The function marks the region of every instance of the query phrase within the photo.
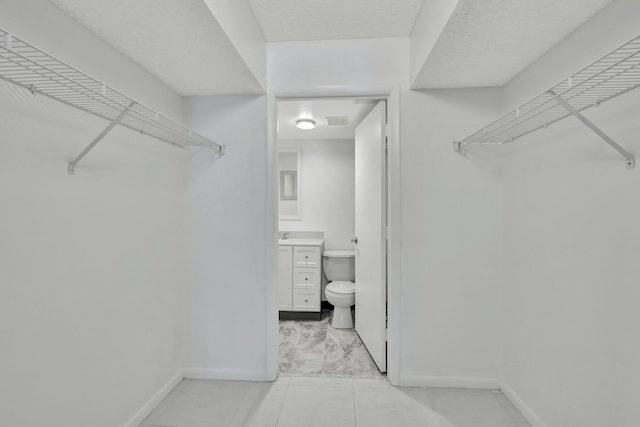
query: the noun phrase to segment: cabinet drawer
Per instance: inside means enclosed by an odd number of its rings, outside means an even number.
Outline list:
[[[301,267],[314,267],[319,268],[321,265],[321,254],[320,247],[308,246],[294,246],[294,266]]]
[[[293,289],[293,311],[305,311],[320,312],[320,293],[319,288],[314,290],[300,289]]]
[[[293,278],[293,289],[306,289],[313,290],[320,289],[321,281],[320,268],[301,268],[299,267],[294,269]]]

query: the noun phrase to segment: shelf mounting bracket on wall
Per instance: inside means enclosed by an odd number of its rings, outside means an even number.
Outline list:
[[[225,146],[217,143],[166,117],[58,59],[29,43],[0,28],[0,78],[28,90],[34,95],[42,95],[66,105],[105,119],[109,124],[79,155],[68,164],[68,174],[74,174],[78,163],[117,125],[125,127],[177,147],[186,148],[206,148],[212,150],[220,157],[226,153]]]
[[[640,90],[640,36],[638,36],[564,80],[478,130],[464,139],[454,142],[454,150],[463,155],[471,145],[507,144],[557,123],[568,117],[574,116],[623,156],[628,169],[635,168],[635,158],[631,153],[621,146],[583,115],[585,111],[627,93]]]
[[[554,97],[555,101],[599,136],[626,159],[627,168],[631,169],[635,167],[635,159],[633,155],[627,151],[599,128],[583,115],[570,105],[560,96],[551,90],[547,92]]]
[[[75,168],[78,162],[102,140],[117,124],[121,122],[124,117],[129,113],[130,109],[135,106],[135,102],[130,104],[129,108],[126,109],[119,114],[97,137],[75,158],[69,163],[68,168],[68,173],[74,176],[75,172]]]

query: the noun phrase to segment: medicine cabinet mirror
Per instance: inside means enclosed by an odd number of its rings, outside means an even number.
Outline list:
[[[280,149],[278,154],[279,174],[278,172],[279,182],[278,190],[279,194],[278,200],[279,202],[279,220],[301,220],[301,199],[300,195],[301,159],[301,149]]]

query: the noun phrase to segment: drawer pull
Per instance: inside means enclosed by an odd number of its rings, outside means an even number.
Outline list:
[[[307,298],[306,300],[305,298],[305,302],[308,302]]]
[[[305,278],[305,281],[308,281],[308,278]]]

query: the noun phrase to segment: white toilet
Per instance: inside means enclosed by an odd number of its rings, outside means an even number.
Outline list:
[[[334,310],[331,325],[335,328],[353,328],[353,321],[351,313],[351,308],[355,303],[355,251],[324,251],[323,256],[323,268],[325,276],[329,282],[325,290],[325,294],[328,301],[334,306]]]

